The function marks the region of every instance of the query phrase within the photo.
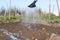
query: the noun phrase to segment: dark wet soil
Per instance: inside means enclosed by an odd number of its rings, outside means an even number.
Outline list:
[[[16,33],[16,35],[15,36],[20,39],[23,40],[28,40],[26,39],[33,40],[37,40],[35,39],[42,40],[46,40],[47,39],[48,40],[52,32],[53,33],[60,35],[60,27],[57,27],[56,25],[56,27],[44,25],[42,24],[30,23],[26,23],[17,22],[13,23],[0,23],[0,29],[4,29],[9,30],[7,31],[13,34]],[[11,38],[10,38],[5,34],[1,31],[0,32],[0,40],[11,40]]]

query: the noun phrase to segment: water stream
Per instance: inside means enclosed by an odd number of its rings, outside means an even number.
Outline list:
[[[13,34],[9,32],[5,29],[0,29],[0,31],[1,31],[5,34],[10,38],[13,40],[22,40],[20,39],[19,39],[13,35]]]
[[[37,11],[35,10],[38,8],[27,8],[25,12],[25,16],[24,19],[23,19],[25,23],[36,23],[38,21],[39,15]]]

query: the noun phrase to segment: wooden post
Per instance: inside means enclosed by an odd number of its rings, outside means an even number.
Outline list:
[[[6,9],[4,15],[4,20],[6,20]]]
[[[10,17],[11,9],[11,0],[10,1],[10,6],[9,15],[9,19],[10,21]]]
[[[57,7],[59,15],[60,16],[59,6],[58,1],[59,0],[56,0]]]
[[[51,0],[49,0],[49,19],[50,21],[50,17],[51,9]]]

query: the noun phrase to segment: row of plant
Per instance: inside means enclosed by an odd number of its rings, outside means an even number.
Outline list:
[[[56,23],[60,23],[60,16],[57,16],[52,13],[48,13],[50,14],[46,14],[43,16],[43,20],[48,21],[46,22]]]
[[[0,10],[0,22],[14,22],[18,20],[22,20],[23,19],[24,20],[25,19],[25,11],[17,10],[17,9],[11,9],[10,13],[11,14],[9,18],[9,11],[8,12],[5,9]],[[60,23],[60,17],[55,15],[53,13],[45,13],[45,12],[41,11],[41,9],[39,9],[35,11],[39,14],[39,19],[38,20],[42,19],[43,20],[47,21],[48,22]],[[29,16],[29,19],[30,21],[33,21],[33,15],[32,14]],[[17,14],[18,12],[19,16],[14,15]],[[6,14],[5,14],[5,11],[6,11]],[[23,14],[23,16],[20,15]],[[17,13],[14,12],[17,12]],[[43,15],[41,16],[41,15]],[[23,18],[24,17],[24,19]],[[10,19],[9,19],[10,18]]]
[[[17,20],[20,21],[22,20],[22,16],[10,16],[10,18],[9,20],[9,16],[3,17],[5,16],[0,16],[0,22],[16,22]]]

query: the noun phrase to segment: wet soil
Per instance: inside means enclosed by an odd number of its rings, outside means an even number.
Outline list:
[[[56,27],[44,25],[43,24],[31,23],[23,23],[19,22],[16,22],[12,23],[0,23],[0,29],[4,29],[11,33],[16,37],[20,40],[28,40],[26,39],[33,40],[48,40],[50,37],[51,33],[54,33],[60,35],[60,27],[57,27],[56,25]],[[4,31],[0,31],[0,40],[13,40],[7,36],[7,35],[2,32]],[[14,35],[14,34],[15,34],[16,35]]]

